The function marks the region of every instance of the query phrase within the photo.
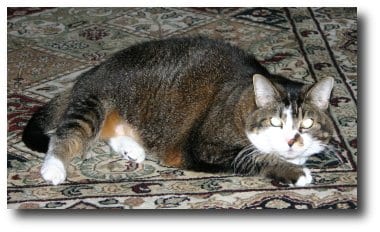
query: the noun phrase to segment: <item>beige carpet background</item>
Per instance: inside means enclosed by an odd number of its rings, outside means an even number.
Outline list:
[[[300,209],[321,208],[357,208],[357,21],[356,8],[48,8],[8,8],[8,74],[7,81],[8,125],[8,174],[8,208],[116,208],[121,209],[142,208],[146,209],[167,208],[216,208],[241,209],[292,208]],[[142,165],[131,164],[113,154],[107,145],[99,143],[91,152],[93,156],[86,160],[74,160],[70,167],[72,173],[64,184],[57,186],[46,185],[39,173],[44,154],[32,152],[21,142],[21,132],[32,113],[55,95],[70,87],[77,76],[110,56],[117,51],[136,43],[152,39],[194,35],[198,34],[223,39],[239,46],[254,54],[272,73],[280,73],[290,78],[312,83],[325,76],[334,76],[335,86],[331,101],[330,114],[335,124],[335,133],[330,150],[312,157],[306,165],[313,170],[314,183],[308,187],[296,188],[280,185],[263,178],[199,173],[166,167],[153,160],[148,160]]]

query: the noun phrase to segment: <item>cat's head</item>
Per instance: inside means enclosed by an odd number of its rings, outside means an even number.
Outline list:
[[[253,77],[253,82],[256,110],[248,117],[246,128],[246,133],[250,141],[260,152],[276,154],[289,161],[298,164],[303,164],[308,156],[321,152],[329,141],[333,132],[333,126],[331,121],[326,112],[329,105],[329,101],[334,81],[332,77],[327,77],[312,85],[304,85],[290,81],[283,85],[270,81],[262,75],[256,74]]]

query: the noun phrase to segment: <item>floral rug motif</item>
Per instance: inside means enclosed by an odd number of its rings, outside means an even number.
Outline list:
[[[8,8],[8,65],[8,83],[7,98],[8,116],[7,153],[8,166],[7,178],[8,208],[81,209],[111,208],[116,209],[274,209],[357,209],[357,200],[357,21],[356,8]],[[272,72],[284,75],[291,79],[312,83],[328,75],[336,78],[329,112],[334,123],[335,130],[330,149],[309,159],[306,165],[312,169],[313,183],[306,187],[289,187],[264,178],[224,174],[215,174],[196,172],[167,167],[150,158],[140,165],[127,162],[114,154],[106,144],[100,143],[90,151],[90,157],[84,160],[74,159],[69,167],[71,173],[63,184],[57,186],[47,185],[38,173],[45,155],[30,151],[21,141],[21,133],[27,121],[36,110],[54,96],[72,85],[78,75],[106,59],[119,50],[142,41],[179,36],[190,36],[199,34],[214,38],[223,39],[252,53]]]

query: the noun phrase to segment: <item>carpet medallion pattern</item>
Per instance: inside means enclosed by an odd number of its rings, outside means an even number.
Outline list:
[[[8,8],[8,57],[7,108],[8,118],[7,151],[8,169],[7,176],[8,208],[85,209],[109,208],[116,209],[154,209],[158,208],[191,209],[291,209],[353,209],[357,208],[357,25],[356,8]],[[86,160],[74,159],[69,166],[70,174],[63,184],[56,186],[45,184],[39,172],[45,154],[29,151],[21,141],[21,133],[27,121],[36,110],[54,96],[72,86],[78,75],[104,60],[117,51],[139,42],[176,36],[190,36],[199,34],[225,40],[255,54],[259,61],[271,71],[307,83],[312,83],[327,75],[336,78],[329,112],[334,124],[335,132],[329,149],[323,153],[312,156],[306,164],[311,169],[314,180],[310,186],[300,188],[287,186],[264,178],[224,174],[193,172],[165,166],[156,160],[150,159],[139,165],[127,162],[114,154],[106,144],[99,142],[91,151]]]

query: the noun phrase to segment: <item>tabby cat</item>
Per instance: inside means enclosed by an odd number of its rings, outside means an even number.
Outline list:
[[[107,141],[113,150],[128,160],[139,163],[143,162],[146,155],[156,156],[164,165],[198,171],[211,172],[232,172],[245,175],[262,175],[294,186],[303,186],[313,182],[310,170],[302,166],[310,155],[324,151],[332,133],[332,124],[326,112],[334,80],[329,76],[310,86],[288,80],[280,76],[272,75],[251,55],[236,47],[224,42],[200,37],[194,38],[174,38],[141,43],[122,50],[103,63],[80,75],[72,88],[54,98],[33,115],[23,133],[23,141],[30,149],[47,153],[41,169],[42,178],[55,185],[66,181],[67,167],[71,159],[85,154],[94,142],[100,139]]]

